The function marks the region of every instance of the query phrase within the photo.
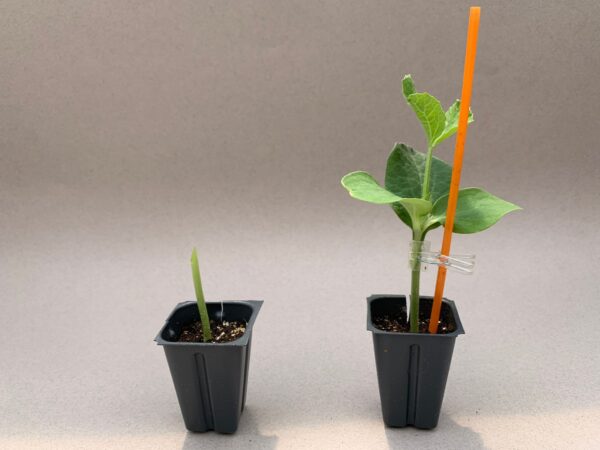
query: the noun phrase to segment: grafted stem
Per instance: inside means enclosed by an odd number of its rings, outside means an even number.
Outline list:
[[[411,261],[411,283],[410,306],[410,314],[409,318],[410,326],[410,332],[415,333],[419,332],[418,326],[419,318],[420,288],[421,264],[419,257],[415,256]],[[412,251],[416,256],[421,253],[426,232],[427,220],[420,220],[419,223],[413,223],[413,234]],[[422,190],[422,197],[425,201],[430,199],[431,170],[433,147],[429,146],[428,150],[425,165]]]
[[[416,255],[411,260],[411,282],[410,305],[409,321],[410,323],[410,332],[414,333],[418,333],[419,310],[421,263],[417,255],[421,252],[423,244],[421,233],[415,230],[413,232],[413,240],[411,244],[411,252]]]

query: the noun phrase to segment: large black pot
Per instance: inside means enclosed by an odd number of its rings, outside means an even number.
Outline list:
[[[203,432],[213,430],[222,433],[234,433],[238,426],[239,420],[245,404],[253,324],[263,301],[226,301],[222,303],[207,303],[210,319],[219,318],[223,309],[223,320],[236,321],[245,321],[247,325],[244,335],[235,341],[223,343],[199,343],[177,342],[183,326],[199,320],[199,314],[196,302],[186,302],[178,304],[168,318],[155,340],[159,345],[163,346],[168,363],[186,428],[194,432]]]
[[[372,332],[383,418],[386,425],[392,427],[414,426],[418,428],[431,429],[437,425],[452,357],[456,337],[464,332],[455,304],[451,300],[443,299],[441,315],[454,324],[454,331],[447,334],[402,333],[382,331],[373,325],[372,318],[383,314],[395,314],[401,311],[406,311],[406,296],[374,295],[368,298],[367,329]],[[420,310],[426,313],[431,310],[432,297],[420,297]]]

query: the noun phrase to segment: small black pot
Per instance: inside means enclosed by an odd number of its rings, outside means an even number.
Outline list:
[[[223,309],[223,320],[246,322],[246,330],[243,336],[234,341],[223,343],[199,343],[177,342],[183,326],[199,320],[199,314],[196,302],[186,302],[178,304],[168,318],[155,340],[159,345],[163,346],[168,363],[186,428],[194,432],[202,432],[214,430],[220,433],[235,433],[245,404],[252,333],[252,327],[263,301],[227,301],[222,303],[207,303],[208,312],[211,319],[221,318],[221,309]]]
[[[418,428],[429,429],[436,427],[438,422],[456,337],[464,332],[454,301],[443,299],[441,315],[455,324],[455,331],[447,334],[433,334],[385,332],[375,327],[372,322],[372,317],[406,310],[406,296],[374,295],[368,298],[367,327],[373,334],[373,339],[381,403],[384,422],[387,426],[396,427],[414,426]],[[432,297],[420,297],[420,307],[421,311],[431,311]]]

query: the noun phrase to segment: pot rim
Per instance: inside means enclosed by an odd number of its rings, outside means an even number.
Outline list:
[[[212,342],[207,343],[203,342],[175,342],[165,340],[162,335],[174,315],[178,311],[191,305],[197,305],[197,301],[186,301],[178,303],[169,315],[154,340],[158,345],[167,346],[179,346],[184,347],[188,346],[205,347],[214,347],[216,348],[236,346],[246,346],[250,338],[253,325],[264,300],[224,300],[217,302],[206,302],[207,305],[212,304],[220,305],[221,303],[225,306],[230,305],[241,304],[249,306],[252,310],[251,315],[246,324],[246,330],[242,336],[234,341],[218,343]]]
[[[456,324],[456,330],[450,333],[442,334],[417,333],[405,332],[393,332],[381,330],[375,327],[372,322],[371,311],[371,303],[376,300],[383,298],[408,300],[406,295],[378,294],[373,294],[367,298],[367,330],[372,332],[375,334],[395,336],[417,336],[421,338],[433,339],[452,338],[465,333],[455,302],[444,297],[442,301],[450,307]],[[433,299],[433,296],[420,296],[420,299]]]

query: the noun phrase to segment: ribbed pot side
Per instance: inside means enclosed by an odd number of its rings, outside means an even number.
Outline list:
[[[386,425],[392,427],[414,426],[418,428],[429,429],[436,427],[438,422],[456,337],[464,332],[455,304],[451,300],[443,299],[442,314],[455,323],[455,331],[447,334],[427,334],[388,332],[375,328],[372,322],[372,317],[381,314],[389,313],[406,308],[406,296],[374,295],[368,298],[367,329],[372,332],[383,419]],[[421,297],[421,308],[431,309],[432,297]]]
[[[194,432],[202,432],[214,430],[220,433],[235,433],[245,404],[253,324],[263,302],[252,300],[211,303],[207,303],[209,315],[213,320],[223,309],[223,319],[231,321],[238,320],[245,321],[247,325],[244,335],[235,341],[224,343],[199,343],[177,342],[182,326],[200,320],[196,302],[184,302],[176,306],[155,340],[159,345],[163,346],[186,428]]]

